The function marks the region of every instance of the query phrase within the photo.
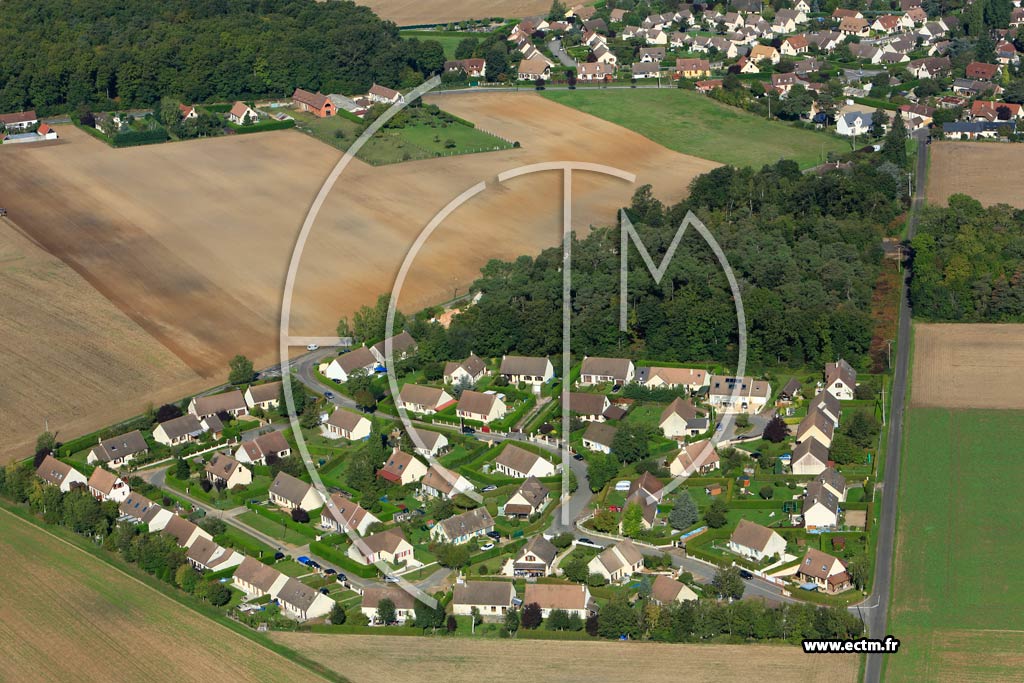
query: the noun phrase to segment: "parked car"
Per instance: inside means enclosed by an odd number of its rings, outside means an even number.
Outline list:
[[[479,546],[480,551],[487,551],[493,549],[495,546],[495,544],[490,542]]]
[[[342,583],[346,582],[347,580],[347,575],[346,575],[342,573],[337,573],[336,578],[337,582]]]
[[[463,426],[461,430],[463,434],[475,434],[476,430],[472,427],[468,426]]]
[[[279,551],[280,552],[275,552],[274,556],[274,560],[277,561],[285,558],[285,554],[284,553]]]
[[[324,392],[324,396],[326,399],[331,400],[334,398],[334,394],[332,392],[328,391]]]
[[[742,579],[747,580],[753,579],[754,577],[753,573],[748,570],[744,569],[740,569],[739,573]]]
[[[577,453],[573,455],[573,459],[579,461],[584,461],[584,457],[581,453]]]
[[[311,561],[309,557],[305,556],[300,556],[296,558],[296,562],[297,562],[303,565],[309,565]]]
[[[493,485],[487,485],[481,490],[484,492],[488,492],[493,491],[497,489],[497,486]]]
[[[324,573],[329,575],[331,574],[335,574],[337,573],[335,569],[331,568],[324,569]]]
[[[311,343],[306,346],[307,351],[315,351],[319,349],[319,347],[317,344],[313,344]]]
[[[600,549],[605,547],[586,537],[577,539],[577,545],[582,545],[588,547],[596,548]]]
[[[384,578],[385,583],[398,583],[400,582],[399,578],[394,576],[388,575],[387,574]]]
[[[496,540],[500,540],[501,536],[500,532],[495,531],[491,531],[486,533],[486,535]]]
[[[329,593],[328,589],[325,587],[323,587],[319,589],[319,591],[321,594],[328,595]]]
[[[342,381],[341,380],[337,378],[333,378],[332,381],[333,382],[338,385],[342,385]]]

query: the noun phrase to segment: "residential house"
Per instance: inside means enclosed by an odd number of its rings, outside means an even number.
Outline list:
[[[925,57],[927,58],[916,59],[911,61],[907,64],[907,68],[911,75],[918,79],[927,78],[940,78],[949,74],[952,67],[949,57]]]
[[[863,111],[853,111],[840,115],[836,120],[836,130],[837,134],[850,137],[866,135],[870,131],[872,124],[872,113]]]
[[[445,365],[443,378],[445,382],[454,385],[458,384],[461,382],[473,387],[482,377],[488,374],[486,363],[472,352],[466,359],[460,362],[449,362]]]
[[[605,66],[606,72],[614,76],[614,70],[618,61],[617,56],[605,43],[601,42],[593,46],[592,53],[595,59],[594,64],[600,64]],[[585,63],[581,63],[578,68],[582,68]]]
[[[15,131],[26,131],[35,126],[40,122],[34,110],[25,111],[5,114],[0,114],[0,127],[10,132]]]
[[[609,399],[604,394],[599,394],[576,392],[570,392],[568,398],[569,410],[578,416],[582,421],[605,421],[605,413],[611,406]]]
[[[1004,40],[997,44],[995,50],[998,63],[1004,66],[1012,64],[1017,65],[1020,60],[1018,51],[1013,43]]]
[[[831,393],[826,391],[822,391],[810,400],[808,407],[808,412],[816,410],[821,412],[832,421],[834,428],[839,426],[841,410],[839,400]]]
[[[511,582],[489,581],[468,581],[455,584],[451,603],[453,615],[467,616],[472,614],[474,607],[483,618],[493,617],[497,618],[506,614],[513,606],[513,600],[515,596],[515,588]]]
[[[379,604],[385,599],[391,601],[395,609],[395,619],[397,623],[404,624],[415,620],[416,599],[412,594],[396,586],[371,586],[364,589],[360,608],[363,614],[369,619],[371,624],[383,624],[378,609]]]
[[[268,457],[275,458],[283,458],[291,455],[291,446],[280,431],[272,431],[258,436],[254,439],[242,442],[235,452],[234,457],[238,462],[253,465],[267,465]]]
[[[689,400],[676,397],[662,412],[659,423],[659,427],[666,438],[680,440],[701,434],[709,429],[710,423],[705,411],[697,409],[695,405]]]
[[[645,42],[649,45],[667,45],[668,41],[668,33],[660,29],[649,29],[645,36]]]
[[[632,360],[621,358],[585,357],[582,363],[579,383],[586,386],[605,383],[624,384],[633,381],[635,374],[635,368]]]
[[[624,501],[624,507],[627,508],[632,505],[638,505],[641,510],[641,522],[644,529],[651,529],[655,522],[658,510],[657,505],[662,497],[663,484],[652,474],[645,472],[640,478],[632,482]],[[620,522],[620,533],[623,528]]]
[[[854,9],[836,8],[831,15],[833,20],[841,21],[845,19],[854,18],[864,19],[864,15],[858,10]]]
[[[808,440],[813,439],[818,441],[828,449],[831,445],[834,434],[834,424],[829,418],[819,411],[815,410],[811,410],[799,424],[796,431],[796,440],[798,444],[802,443]]]
[[[713,406],[727,412],[755,413],[764,408],[771,394],[771,387],[767,381],[755,380],[750,377],[712,376],[709,380],[708,402]]]
[[[504,356],[501,363],[500,372],[509,382],[515,384],[524,383],[538,385],[550,381],[554,376],[554,369],[550,360],[546,357]]]
[[[256,385],[252,385],[247,388],[244,394],[244,399],[246,404],[250,410],[257,407],[266,410],[278,407],[282,390],[282,381],[275,381]]]
[[[364,536],[368,527],[381,521],[357,503],[346,498],[337,493],[331,493],[327,502],[321,510],[321,517],[320,524],[323,528],[332,530],[339,533],[346,533],[353,530]]]
[[[974,61],[967,64],[965,68],[965,74],[967,78],[976,80],[991,81],[999,74],[999,65],[991,64]]]
[[[807,485],[802,507],[802,515],[805,528],[812,529],[829,529],[837,527],[840,508],[838,498],[819,481],[812,481]]]
[[[279,472],[273,481],[269,489],[269,498],[272,503],[289,510],[300,508],[307,512],[322,507],[323,501],[319,494],[313,486],[285,472]]]
[[[867,37],[871,31],[868,22],[862,18],[845,18],[839,24],[838,29],[841,34],[848,36]]]
[[[610,10],[610,19],[612,22],[616,22],[620,23],[624,20],[627,10],[619,8]]]
[[[598,422],[590,422],[584,432],[582,439],[583,447],[589,450],[609,454],[611,451],[616,429],[610,425]]]
[[[455,399],[443,389],[409,383],[404,385],[400,390],[398,398],[401,405],[407,410],[422,414],[433,414],[454,403]]]
[[[208,431],[218,432],[224,428],[217,416],[210,416],[202,420],[191,414],[187,414],[159,424],[153,431],[154,441],[169,446],[173,446],[194,441],[202,434]]]
[[[774,530],[742,518],[730,538],[728,545],[731,551],[745,557],[758,561],[777,556],[781,557],[785,554],[786,540]]]
[[[800,382],[796,378],[792,378],[787,383],[780,391],[777,400],[788,403],[793,401],[799,397],[802,391]]]
[[[362,119],[372,106],[372,102],[367,97],[362,97],[357,100],[336,93],[332,93],[327,96],[334,106],[335,112],[340,111],[346,111]]]
[[[248,414],[248,406],[242,393],[238,389],[213,395],[195,397],[189,402],[188,413],[200,419],[213,415],[227,414],[236,417]]]
[[[976,80],[963,78],[958,78],[953,81],[951,88],[954,93],[967,97],[981,97],[979,96],[993,97],[997,96],[1003,92],[1003,88],[990,82]]]
[[[191,521],[177,515],[172,515],[164,527],[160,531],[173,537],[179,546],[185,548],[191,548],[194,543],[200,539],[212,540],[212,536],[208,532],[201,528]],[[154,531],[151,527],[150,531]]]
[[[709,77],[711,74],[710,61],[705,59],[677,59],[673,77],[677,79],[681,78],[688,79],[698,79],[704,77]]]
[[[720,467],[720,458],[714,446],[710,440],[706,439],[682,446],[680,450],[668,463],[670,473],[673,477],[684,475],[689,476],[695,474],[701,475],[709,473]]]
[[[542,477],[552,476],[557,472],[554,465],[546,459],[517,445],[509,443],[503,449],[494,462],[494,471],[503,475],[515,478]]]
[[[632,78],[637,79],[658,78],[661,74],[661,67],[660,63],[650,63],[636,62],[631,65],[631,70]]]
[[[507,411],[507,407],[501,396],[493,392],[482,393],[470,390],[464,390],[458,402],[456,412],[459,417],[477,421],[486,424],[503,417]]]
[[[649,389],[667,388],[672,389],[684,387],[691,391],[696,391],[709,384],[710,377],[704,369],[664,367],[656,367],[641,367],[637,374],[637,382]]]
[[[597,606],[591,596],[587,586],[575,584],[549,584],[527,583],[523,601],[523,605],[536,604],[540,607],[542,618],[547,618],[553,610],[561,610],[585,620],[591,614],[597,613]]]
[[[819,475],[829,467],[829,448],[816,438],[810,438],[799,443],[794,447],[791,459],[791,467],[794,475]]]
[[[237,125],[250,125],[259,121],[259,113],[242,101],[236,101],[227,115],[229,121]]]
[[[805,84],[794,72],[780,74],[776,73],[771,75],[771,82],[773,87],[783,96],[787,95],[793,86],[799,84]]]
[[[780,46],[779,51],[781,55],[786,56],[794,57],[808,52],[810,43],[806,37],[802,35],[789,36],[783,40]]]
[[[640,48],[638,54],[640,61],[644,63],[659,63],[666,59],[666,48],[662,47],[648,47],[646,48]]]
[[[148,453],[149,447],[139,429],[134,431],[107,439],[101,439],[96,446],[91,449],[87,456],[87,463],[92,465],[102,464],[115,469],[130,463],[137,457]]]
[[[280,588],[274,597],[277,601],[283,614],[299,621],[304,621],[326,616],[336,604],[333,599],[310,586],[295,578],[289,578]]]
[[[608,81],[614,79],[615,70],[613,64],[597,61],[599,62],[581,62],[578,67],[577,74],[578,81]]]
[[[130,492],[127,498],[119,504],[119,512],[122,519],[138,524],[146,524],[150,532],[157,532],[163,529],[175,514],[173,512],[164,508],[160,505],[135,492]]]
[[[520,80],[534,81],[539,79],[544,80],[548,80],[551,75],[551,68],[546,59],[539,55],[537,57],[521,60],[517,68],[517,78]]]
[[[806,0],[797,0],[797,2],[793,5],[794,9],[798,11],[806,14],[811,12],[812,10],[811,4]]]
[[[90,476],[87,483],[90,493],[100,501],[112,500],[119,504],[127,499],[131,492],[128,484],[119,477],[101,467],[97,467]]]
[[[846,478],[831,466],[820,473],[815,481],[819,482],[823,487],[834,495],[839,502],[845,502],[848,491]]]
[[[542,510],[549,500],[549,490],[534,476],[529,476],[505,503],[499,512],[502,516],[514,518],[528,518]]]
[[[356,372],[364,372],[371,375],[379,363],[373,353],[365,347],[360,347],[335,358],[326,367],[321,366],[321,373],[329,379],[347,382],[350,376]]]
[[[494,530],[494,521],[486,508],[480,507],[440,521],[431,529],[430,534],[433,540],[444,543],[461,544],[484,535]]]
[[[296,88],[292,96],[293,104],[302,111],[311,113],[315,116],[321,118],[329,117],[334,115],[336,110],[334,104],[330,98],[318,92],[314,93],[304,90],[300,88]]]
[[[395,360],[404,360],[414,355],[418,349],[418,344],[412,336],[406,331],[403,331],[398,334],[374,344],[369,350],[380,365],[386,365],[386,354],[388,343],[390,343],[392,355]]]
[[[364,416],[339,407],[330,416],[324,424],[324,435],[330,438],[344,438],[351,441],[366,439],[370,434],[372,427],[371,421]]]
[[[870,25],[870,29],[875,32],[880,33],[889,34],[905,28],[900,17],[890,14],[885,15],[879,15],[874,18]]]
[[[842,560],[811,547],[800,564],[796,575],[798,580],[808,584],[813,583],[822,591],[828,594],[838,594],[852,587],[852,583],[846,567]]]
[[[481,58],[471,58],[469,59],[445,61],[444,68],[446,72],[460,72],[471,78],[482,78],[486,76],[486,60]]]
[[[51,455],[47,455],[36,470],[36,475],[47,484],[57,486],[63,494],[69,492],[73,486],[78,485],[85,487],[88,483],[86,477],[69,465],[56,459]]]
[[[246,594],[247,598],[251,599],[276,594],[289,578],[274,568],[252,557],[246,556],[235,571],[232,578],[232,585]]]
[[[236,459],[228,455],[216,452],[204,466],[205,477],[215,485],[222,481],[228,490],[241,486],[247,486],[252,483],[252,471]]]
[[[463,476],[435,462],[431,465],[421,481],[421,490],[423,495],[448,499],[469,491],[473,491],[475,487]]]
[[[405,102],[404,96],[399,92],[390,88],[374,83],[369,90],[367,95],[370,100],[375,103],[379,103],[391,105]]]
[[[825,367],[825,390],[832,394],[841,401],[854,399],[856,386],[856,372],[847,361],[841,359],[835,363],[827,363]]]
[[[879,64],[882,60],[883,55],[885,54],[882,48],[877,43],[853,43],[849,45],[849,49],[852,56],[856,59],[867,62],[871,64]]]
[[[212,540],[201,537],[196,539],[186,554],[186,559],[197,571],[206,571],[217,572],[234,567],[239,567],[245,558],[243,554],[231,549],[223,547]]]
[[[612,546],[608,547],[590,561],[587,566],[591,574],[599,574],[611,583],[619,583],[628,579],[643,568],[643,555],[634,543],[630,539],[625,539]]]
[[[753,62],[758,63],[765,60],[774,65],[778,63],[781,59],[779,52],[774,47],[758,44],[752,47],[748,57]]]
[[[532,537],[517,555],[507,561],[502,570],[502,574],[506,576],[523,577],[545,577],[550,575],[554,572],[553,563],[558,554],[557,548],[541,534]]]
[[[696,601],[699,597],[689,586],[666,575],[658,575],[654,580],[651,586],[650,598],[655,604],[664,605],[670,605],[690,601]]]
[[[400,450],[396,447],[386,460],[384,466],[377,471],[377,476],[398,485],[403,486],[420,481],[427,474],[427,466],[413,456]]]
[[[347,552],[348,556],[363,565],[370,565],[380,561],[395,565],[405,562],[414,561],[414,548],[406,539],[401,529],[394,527],[368,536],[352,543]]]
[[[426,458],[432,458],[437,456],[446,451],[449,445],[449,440],[445,435],[439,432],[415,427],[408,427],[407,431],[414,445],[414,452]]]
[[[1021,118],[1024,109],[1020,104],[1012,103],[981,100],[976,100],[971,103],[969,115],[972,121],[1003,121]]]

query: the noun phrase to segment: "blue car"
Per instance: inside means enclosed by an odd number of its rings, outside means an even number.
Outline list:
[[[332,392],[328,391],[324,393],[325,398],[329,399],[327,400],[331,400],[334,398],[334,394]]]
[[[296,558],[296,561],[301,564],[309,566],[310,562],[310,558],[306,556],[300,556]]]

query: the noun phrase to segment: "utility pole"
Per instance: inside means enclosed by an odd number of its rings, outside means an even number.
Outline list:
[[[884,382],[885,378],[883,374],[882,379],[881,401],[882,413],[882,421],[884,427],[886,423],[885,404],[885,391]]]

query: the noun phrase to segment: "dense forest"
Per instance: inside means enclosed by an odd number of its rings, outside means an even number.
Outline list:
[[[962,195],[952,195],[946,207],[928,207],[921,213],[917,234],[913,241],[913,274],[910,293],[915,315],[931,320],[974,322],[1024,322],[1024,212],[1006,205],[985,208],[975,199]]]
[[[73,109],[82,103],[104,108],[116,101],[120,107],[152,106],[165,94],[189,103],[252,97],[290,95],[295,87],[349,94],[365,92],[374,81],[391,87],[415,85],[443,68],[444,54],[439,42],[400,39],[396,26],[347,0],[320,3],[312,0],[131,0],[119,4],[95,0],[6,0],[0,36],[0,112],[33,107],[44,113]]]
[[[894,163],[861,163],[845,173],[802,174],[794,162],[782,161],[757,171],[724,166],[694,180],[688,199],[668,208],[652,197],[649,186],[638,190],[627,212],[657,264],[689,209],[704,222],[724,250],[740,283],[749,334],[749,361],[754,364],[817,364],[842,356],[856,364],[867,352],[874,327],[869,313],[872,288],[880,268],[883,230],[903,211],[905,180]],[[696,230],[688,230],[660,285],[655,283],[634,248],[630,250],[629,332],[618,332],[619,228],[600,228],[573,244],[573,351],[577,356],[627,354],[650,359],[734,362],[738,338],[735,309],[728,283],[715,257]],[[554,354],[561,351],[561,249],[556,248],[508,262],[490,261],[473,287],[485,294],[479,303],[455,318],[447,332],[414,319],[409,328],[421,342],[421,355],[458,359],[471,352],[497,357],[505,353]]]

